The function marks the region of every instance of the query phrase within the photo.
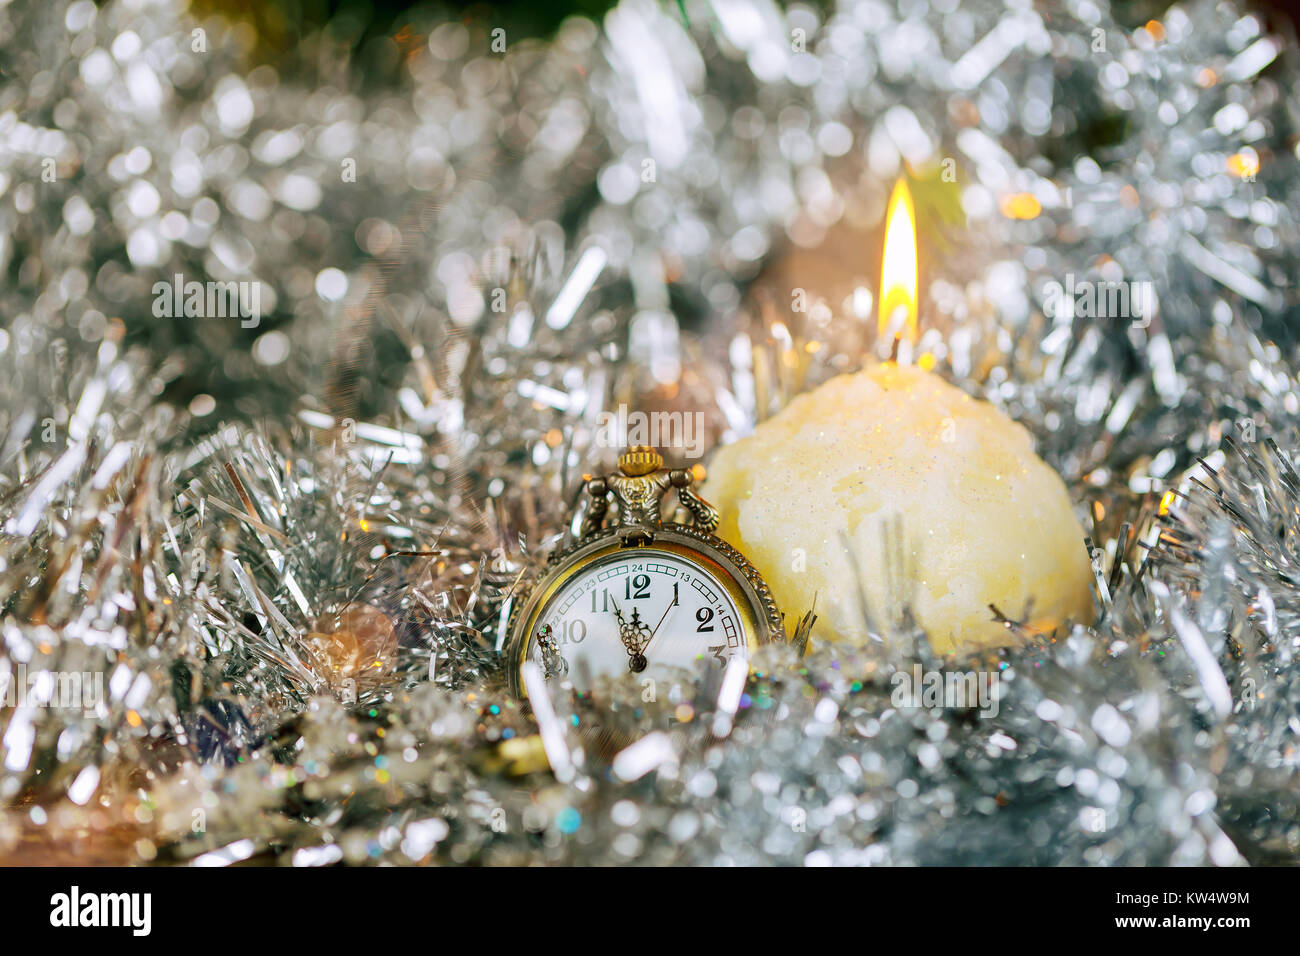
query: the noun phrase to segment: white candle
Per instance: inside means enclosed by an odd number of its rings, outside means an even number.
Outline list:
[[[765,576],[787,616],[800,616],[817,602],[813,639],[865,641],[871,631],[887,638],[908,607],[940,653],[1012,643],[1016,635],[996,619],[989,605],[1039,631],[1049,631],[1068,620],[1092,621],[1092,574],[1082,531],[1062,479],[1035,454],[1029,432],[994,408],[916,366],[884,362],[835,379],[798,398],[749,437],[717,452],[702,493],[722,511],[721,535],[741,549]],[[900,182],[888,207],[881,299],[882,335],[916,335],[917,267],[914,218],[907,190]],[[890,326],[899,312],[906,322],[901,331]]]
[[[816,604],[814,639],[866,641],[868,634],[859,589],[882,637],[908,605],[939,653],[1012,643],[1015,635],[993,618],[990,605],[1045,632],[1067,620],[1092,620],[1091,573],[1082,531],[1061,478],[1034,453],[1028,431],[995,409],[917,367],[881,362],[853,375],[841,376],[800,397],[751,436],[720,450],[710,465],[704,496],[722,510],[721,535],[741,549],[764,575],[786,615],[796,617]],[[889,547],[894,526],[902,532],[896,547]]]

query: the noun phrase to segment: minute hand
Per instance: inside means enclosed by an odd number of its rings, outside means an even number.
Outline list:
[[[660,620],[652,631],[650,636],[645,645],[640,652],[644,654],[652,642],[658,630],[662,625],[673,608],[679,605],[678,585],[674,583],[674,597],[666,609]]]

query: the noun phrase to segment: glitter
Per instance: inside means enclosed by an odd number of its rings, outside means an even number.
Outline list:
[[[202,854],[194,858],[192,865],[199,867],[218,867],[227,866],[247,859],[252,856],[255,851],[255,845],[252,840],[244,839],[232,843],[220,849]]]
[[[90,793],[57,813],[23,805],[13,819],[63,840],[95,815],[138,819],[107,784],[175,747],[193,769],[149,778],[149,838],[127,843],[126,859],[225,865],[265,853],[299,865],[400,863],[1227,864],[1294,860],[1297,590],[1285,573],[1297,533],[1297,388],[1290,276],[1297,253],[1296,52],[1231,3],[1191,5],[1129,30],[1101,3],[1039,13],[980,0],[961,4],[838,3],[817,11],[728,0],[715,21],[625,2],[610,42],[595,22],[572,16],[552,39],[493,55],[470,27],[413,12],[402,81],[376,90],[343,61],[289,75],[247,66],[234,27],[196,55],[184,5],[59,3],[7,7],[12,88],[24,92],[0,157],[0,202],[21,227],[0,245],[15,279],[2,287],[0,484],[12,491],[0,564],[20,587],[0,631],[5,660],[104,675],[109,707],[0,709],[7,801],[39,765],[51,800]],[[872,243],[895,171],[918,156],[936,165],[911,169],[957,219],[920,225],[921,255],[943,235],[920,296],[919,362],[1014,413],[1069,485],[1110,597],[1098,622],[982,664],[1003,681],[1003,711],[988,720],[892,708],[887,678],[902,662],[867,646],[760,660],[735,689],[715,670],[658,708],[629,695],[554,695],[545,723],[515,702],[483,721],[482,703],[501,700],[497,643],[513,586],[567,530],[569,491],[600,462],[591,427],[608,396],[701,412],[725,443],[874,349]],[[263,282],[274,331],[217,320],[150,322],[148,275],[203,269]],[[341,688],[304,639],[314,621],[355,599],[401,619],[394,669]],[[1152,280],[1161,306],[1150,322],[1044,314],[1044,287],[1067,276]],[[630,782],[603,772],[584,732],[614,720],[635,741],[671,725],[671,755]],[[499,743],[536,741],[541,727],[584,761],[562,780],[542,761],[500,764]],[[20,45],[48,20],[68,35],[34,56]],[[1002,216],[1005,196],[1033,197],[1034,217]],[[286,802],[298,778],[320,815]],[[803,832],[791,828],[789,788],[808,815]],[[761,770],[777,783],[772,804],[751,780]],[[215,404],[201,419],[184,408],[198,394]]]
[[[614,759],[612,767],[614,773],[619,779],[627,781],[635,780],[660,767],[676,761],[676,755],[668,736],[660,732],[653,732],[620,752]]]
[[[322,270],[316,277],[315,286],[318,296],[327,301],[341,301],[347,293],[349,283],[345,274],[339,269],[331,267]]]
[[[556,815],[556,824],[561,833],[568,835],[575,833],[581,826],[581,815],[577,810],[571,807],[566,807]]]
[[[584,300],[608,260],[607,253],[599,246],[590,246],[583,253],[546,314],[546,324],[553,329],[561,329],[567,326],[573,317],[580,302]]]

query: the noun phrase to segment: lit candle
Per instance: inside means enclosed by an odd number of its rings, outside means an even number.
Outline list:
[[[787,615],[797,616],[815,605],[819,617],[812,639],[865,641],[872,632],[888,639],[907,607],[941,654],[1012,643],[1018,638],[989,608],[1043,633],[1068,620],[1092,620],[1092,575],[1081,529],[1062,479],[1035,454],[1029,432],[997,410],[917,366],[888,360],[836,378],[799,397],[750,436],[717,451],[703,492],[724,515],[719,534],[739,547],[762,572]],[[881,333],[915,338],[917,319],[917,263],[915,218],[905,184],[898,184],[887,213],[879,318]]]
[[[915,338],[917,326],[917,301],[918,273],[914,207],[905,181],[900,179],[894,189],[887,209],[884,247],[882,255],[881,301],[878,327],[882,335],[889,334],[901,337],[905,332],[910,340]]]

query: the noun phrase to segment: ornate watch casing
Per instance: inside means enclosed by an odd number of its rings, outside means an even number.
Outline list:
[[[662,458],[654,448],[635,445],[618,458],[618,473],[590,478],[583,489],[590,502],[576,542],[551,554],[545,571],[514,596],[508,622],[507,671],[512,695],[526,697],[522,672],[524,664],[538,649],[546,678],[568,671],[550,626],[539,626],[552,600],[580,573],[639,553],[656,555],[683,568],[697,568],[702,573],[695,579],[717,581],[726,592],[727,608],[734,608],[747,660],[760,644],[786,640],[782,614],[761,575],[740,552],[714,534],[719,513],[693,490],[694,478],[690,471],[664,468]],[[641,625],[641,642],[636,641],[635,617],[630,625],[619,611],[619,627],[633,673],[645,668],[646,625]],[[690,516],[690,524],[663,520],[661,498],[675,489],[678,501]],[[611,496],[617,505],[618,523],[605,526]],[[593,589],[591,594],[593,611],[597,603]]]

